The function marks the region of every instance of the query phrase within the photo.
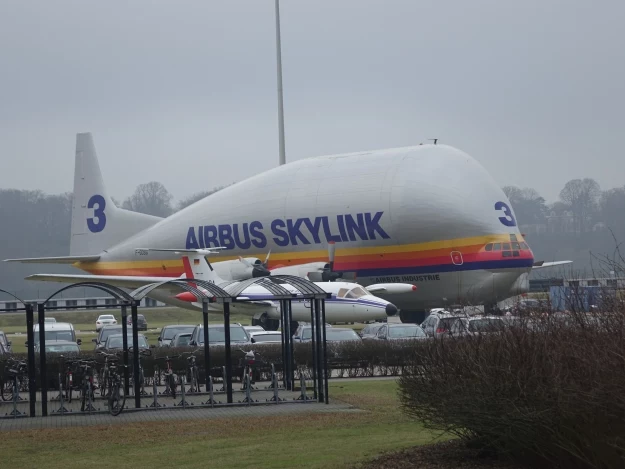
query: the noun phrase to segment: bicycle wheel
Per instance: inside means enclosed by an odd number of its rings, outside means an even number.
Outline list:
[[[174,399],[176,398],[176,384],[173,373],[168,376],[169,386],[171,394]]]
[[[72,400],[72,386],[71,384],[69,375],[66,375],[65,378],[64,390],[69,404]]]
[[[100,390],[100,394],[103,399],[107,398],[106,397],[106,393],[108,381],[108,372],[106,369],[103,371],[101,383],[99,380]]]
[[[81,399],[81,412],[85,412],[85,405],[87,401],[87,398],[89,391],[88,381],[84,380],[83,383],[81,394],[82,394]]]
[[[199,376],[197,367],[193,367],[192,370],[192,385],[194,389],[197,393],[201,392],[199,381]]]
[[[108,401],[109,405],[109,411],[112,416],[116,416],[120,414],[123,410],[125,403],[126,398],[123,387],[120,382],[116,382],[116,383],[112,385],[110,389]]]
[[[3,401],[9,401],[13,399],[13,385],[14,387],[13,379],[10,380],[6,381],[5,381],[2,386],[1,393],[1,397]]]

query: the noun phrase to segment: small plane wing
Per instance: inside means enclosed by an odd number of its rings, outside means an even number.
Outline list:
[[[168,279],[167,277],[115,276],[105,275],[73,274],[33,274],[25,278],[26,280],[55,282],[64,283],[95,282],[103,282],[121,288],[135,289],[145,285],[164,281]],[[172,286],[174,290],[179,291],[179,287]]]
[[[23,263],[46,264],[73,264],[77,262],[94,262],[100,260],[100,255],[92,255],[90,256],[69,256],[49,257],[31,258],[27,258],[5,259],[4,262],[18,262]]]
[[[534,262],[533,267],[531,268],[535,269],[542,268],[551,267],[559,265],[569,264],[573,262],[574,261],[567,260],[565,261],[558,261],[550,262],[540,261]]]

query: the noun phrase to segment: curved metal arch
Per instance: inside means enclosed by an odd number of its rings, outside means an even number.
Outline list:
[[[5,290],[1,289],[0,288],[0,293],[3,293],[7,294],[20,302],[24,305],[28,304],[23,300],[15,295]]]
[[[315,298],[322,299],[330,298],[331,294],[327,292],[317,284],[309,280],[297,276],[289,275],[278,275],[270,277],[270,278],[282,281],[298,289],[304,296],[314,295]]]
[[[58,290],[48,297],[42,304],[44,305],[48,303],[51,299],[60,293],[67,290],[80,287],[85,287],[97,289],[109,294],[118,300],[123,300],[129,302],[135,301],[128,293],[121,289],[117,287],[101,282],[79,282],[81,283],[71,284],[66,286]]]
[[[273,295],[276,300],[291,299],[296,295],[291,292],[279,284],[270,281],[265,277],[258,277],[231,284],[225,287],[226,291],[233,299],[241,295],[244,290],[251,286],[256,284],[265,288]]]
[[[156,289],[168,284],[177,286],[186,291],[194,294],[199,299],[208,299],[213,297],[221,299],[229,299],[232,297],[221,288],[214,284],[203,280],[179,278],[177,279],[171,279],[146,285],[138,288],[129,294],[136,300],[139,301]],[[193,284],[199,285],[210,292],[212,297],[207,295],[202,291],[192,285]]]

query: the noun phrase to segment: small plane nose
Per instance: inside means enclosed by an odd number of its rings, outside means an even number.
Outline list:
[[[398,311],[397,307],[391,303],[388,303],[385,308],[387,316],[394,316]]]

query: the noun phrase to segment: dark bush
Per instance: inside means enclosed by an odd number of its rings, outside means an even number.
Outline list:
[[[566,315],[544,314],[514,322],[501,333],[437,339],[410,353],[405,371],[400,380],[400,396],[403,407],[407,413],[423,421],[431,428],[448,431],[491,450],[537,465],[578,468],[621,468],[625,466],[625,319],[624,313],[605,313],[592,316],[574,311]]]

